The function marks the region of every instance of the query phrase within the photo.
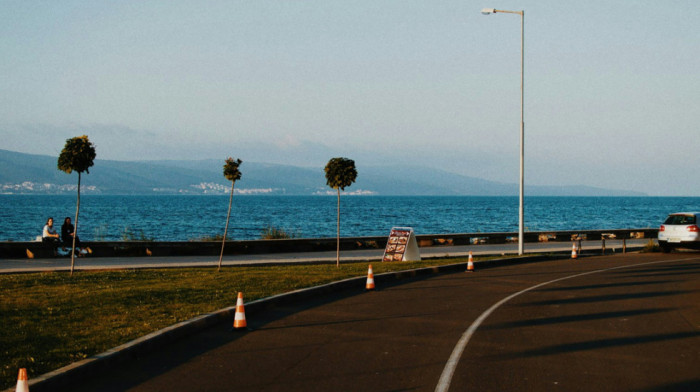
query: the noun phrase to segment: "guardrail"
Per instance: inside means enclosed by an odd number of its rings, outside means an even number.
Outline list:
[[[221,242],[213,241],[183,241],[179,242],[141,241],[109,241],[89,242],[83,241],[83,245],[91,247],[94,257],[157,256],[193,256],[218,255],[221,250]],[[312,238],[308,239],[289,239],[226,241],[225,254],[232,255],[329,251],[336,249],[336,238]],[[645,238],[657,238],[659,229],[641,229],[589,230],[525,232],[524,237],[525,243],[542,242],[564,242],[615,239],[623,240]],[[517,243],[518,232],[503,232],[499,233],[472,233],[416,235],[419,247],[451,246],[493,244]],[[40,242],[0,242],[0,258],[27,258],[27,249],[38,258],[53,257],[53,248]],[[365,237],[344,237],[340,239],[341,250],[382,249],[386,246],[388,236],[367,236]]]

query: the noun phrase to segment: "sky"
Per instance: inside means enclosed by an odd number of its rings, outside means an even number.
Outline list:
[[[96,146],[98,160],[222,159],[231,156],[247,161],[278,163],[322,168],[332,156],[354,158],[361,176],[363,166],[392,165],[428,166],[459,174],[507,183],[519,182],[521,18],[516,14],[481,15],[481,8],[525,11],[524,55],[525,184],[530,185],[579,185],[644,192],[652,196],[700,196],[700,120],[700,2],[695,0],[635,1],[563,0],[477,1],[381,0],[129,1],[60,1],[0,0],[0,149],[57,157],[68,138],[86,134]]]

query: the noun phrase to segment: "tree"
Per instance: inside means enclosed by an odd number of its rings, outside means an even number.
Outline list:
[[[70,174],[75,170],[78,174],[77,200],[74,232],[72,244],[71,263],[71,270],[70,275],[73,276],[76,239],[78,231],[78,224],[80,201],[81,173],[85,172],[89,174],[89,168],[93,166],[96,155],[95,146],[91,143],[86,135],[72,138],[67,140],[65,145],[58,158],[58,169]]]
[[[331,158],[324,169],[328,186],[337,190],[337,267],[339,267],[340,235],[340,191],[343,190],[355,182],[357,175],[357,171],[353,160],[345,158]]]
[[[228,211],[227,216],[224,234],[222,241],[221,253],[218,265],[218,272],[221,268],[223,255],[225,243],[227,237],[227,233],[231,210],[235,182],[241,178],[241,173],[239,170],[239,166],[243,162],[239,159],[234,160],[232,157],[227,158],[223,167],[223,174],[225,178],[231,181],[231,187]]]

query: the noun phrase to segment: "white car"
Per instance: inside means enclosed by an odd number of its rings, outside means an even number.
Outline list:
[[[670,214],[659,229],[658,238],[659,245],[664,252],[668,252],[674,248],[678,247],[700,249],[700,227],[697,225],[700,224],[700,212],[683,212]]]

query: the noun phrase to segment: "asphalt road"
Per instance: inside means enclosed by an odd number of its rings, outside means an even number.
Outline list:
[[[251,332],[230,332],[231,324],[219,325],[89,379],[79,381],[70,391],[442,391],[531,391],[554,390],[573,391],[612,390],[621,391],[700,390],[700,253],[632,254],[520,264],[421,278],[378,287],[378,291],[349,290],[320,297],[310,301],[271,308],[247,317]]]

